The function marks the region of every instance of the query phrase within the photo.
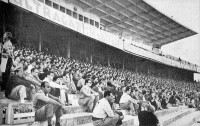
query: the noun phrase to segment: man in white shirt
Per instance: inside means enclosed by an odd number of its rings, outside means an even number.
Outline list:
[[[131,110],[133,116],[137,115],[138,113],[138,104],[137,106],[138,101],[134,99],[130,96],[131,90],[131,88],[130,87],[126,87],[125,91],[121,97],[120,100],[119,104],[120,102],[120,108],[128,110]],[[135,114],[134,112],[135,110]]]
[[[118,121],[123,119],[123,116],[119,116],[117,113],[115,116],[114,112],[111,107],[110,103],[112,102],[114,96],[113,95],[111,91],[106,91],[104,94],[104,98],[103,98],[100,100],[99,101],[96,105],[93,111],[92,117],[93,123],[94,126],[115,126]]]

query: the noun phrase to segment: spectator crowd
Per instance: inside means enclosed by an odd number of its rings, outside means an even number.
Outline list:
[[[132,115],[137,115],[142,109],[143,103],[148,104],[154,107],[155,111],[164,109],[168,109],[169,102],[173,106],[179,106],[180,104],[185,104],[191,107],[198,107],[199,99],[199,87],[198,83],[177,80],[165,77],[161,77],[134,72],[129,70],[119,69],[81,61],[58,56],[46,53],[25,47],[19,47],[11,43],[12,34],[8,32],[1,46],[1,76],[2,74],[1,90],[5,93],[5,97],[9,99],[16,100],[23,103],[27,100],[32,101],[36,111],[36,115],[39,115],[38,120],[42,120],[42,113],[48,113],[46,118],[49,122],[55,112],[57,118],[61,117],[61,109],[72,104],[68,97],[68,94],[79,94],[80,98],[78,102],[80,106],[87,106],[86,111],[91,112],[95,109],[96,103],[102,99],[110,99],[110,93],[112,93],[112,100],[110,100],[112,105],[119,104],[120,109],[126,109],[130,110]],[[102,104],[106,102],[102,100]],[[59,118],[57,122],[59,126]],[[107,96],[104,96],[105,92]],[[120,113],[116,111],[116,113]]]

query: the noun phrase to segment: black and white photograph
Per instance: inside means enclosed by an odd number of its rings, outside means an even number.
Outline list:
[[[0,126],[200,126],[200,10],[200,0],[0,0]]]

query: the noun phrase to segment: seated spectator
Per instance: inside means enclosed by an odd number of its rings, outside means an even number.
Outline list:
[[[130,94],[131,92],[131,88],[130,87],[126,87],[125,92],[125,94],[124,92],[120,99],[119,104],[120,102],[120,108],[127,110],[131,110],[131,114],[134,116],[138,114],[138,104],[137,106],[138,101],[132,98],[131,98]]]
[[[36,63],[34,59],[33,58],[30,62],[30,63],[27,70],[28,73],[31,73],[31,69],[35,67]]]
[[[169,99],[169,103],[173,105],[171,106],[179,106],[178,103],[179,103],[177,98],[176,97],[176,92],[174,90],[173,95],[171,95]]]
[[[90,79],[86,79],[85,82],[86,84],[81,88],[80,93],[80,98],[78,102],[79,104],[79,105],[88,107],[87,108],[87,110],[85,111],[92,112],[93,109],[96,104],[96,102],[98,102],[99,97],[98,99],[99,94],[91,89],[91,85],[92,83]]]
[[[188,107],[191,108],[196,108],[195,104],[196,104],[194,99],[192,98],[190,99],[189,100]]]
[[[31,71],[31,73],[26,76],[25,79],[35,84],[36,86],[37,84],[37,88],[39,88],[41,83],[34,77],[38,76],[38,72],[39,72],[36,68],[32,68]]]
[[[110,103],[114,102],[113,101],[113,97],[114,97],[111,91],[105,91],[104,96],[104,98],[100,100],[99,100],[98,104],[95,107],[92,115],[93,125],[96,126],[115,126],[120,119],[121,121],[124,117],[122,116],[124,115],[120,116],[117,114],[115,116],[114,112],[111,107]]]
[[[59,84],[57,84],[57,83],[53,81],[53,79],[55,75],[52,71],[48,71],[44,80],[43,81],[49,82],[50,86],[51,86],[51,90],[50,94],[52,94],[54,96],[59,97],[60,95],[60,89],[63,89],[68,90],[68,89],[65,85]]]
[[[75,85],[76,85],[77,89],[77,91],[80,91],[81,87],[79,89],[77,86],[79,80],[81,79],[80,74],[78,71],[72,70],[73,74],[73,78],[72,78]]]
[[[51,89],[50,84],[47,82],[42,82],[41,85],[41,90],[37,92],[33,100],[33,106],[35,110],[35,121],[48,121],[48,126],[52,126],[51,121],[51,120],[55,113],[56,118],[56,122],[55,126],[60,126],[60,117],[61,117],[63,113],[62,114],[62,110],[64,107],[64,103],[59,99],[55,97],[50,94],[49,93]]]
[[[138,113],[139,126],[159,126],[159,121],[155,114],[154,115],[155,109],[152,105],[144,103],[143,105],[142,103],[141,112]]]
[[[31,82],[26,81],[23,77],[23,69],[21,68],[22,69],[15,70],[15,74],[17,75],[12,75],[8,81],[6,87],[5,96],[9,99],[15,100],[17,101],[21,101],[19,102],[23,103],[25,102],[25,98],[27,98],[27,100],[32,100],[35,93],[35,86],[30,83]]]
[[[155,110],[162,110],[161,104],[159,100],[158,95],[156,93],[152,93],[152,98],[150,102],[155,108]]]
[[[60,88],[60,95],[59,96],[61,100],[66,104],[64,105],[68,105],[66,106],[70,105],[68,97],[68,92],[67,94],[68,89],[64,88]],[[63,79],[62,81],[63,76],[55,76],[53,79],[53,81],[57,84],[61,85],[62,86],[66,86],[64,85],[63,84]]]
[[[101,89],[101,87],[99,83],[99,82],[95,83],[94,82],[92,89],[94,91],[98,93],[99,95],[99,99],[102,99],[103,97],[103,93],[104,93]]]
[[[76,92],[76,87],[73,81],[70,80],[70,76],[68,72],[64,72],[63,74],[63,78],[62,78],[64,86],[65,84],[66,86],[69,90],[67,90],[67,93],[71,94],[75,94],[77,91]]]
[[[14,61],[13,63],[12,70],[13,71],[14,71],[18,69],[23,67],[23,63],[22,65],[21,60],[19,57],[20,56],[17,56]]]
[[[123,113],[119,111],[116,103],[115,102],[115,98],[113,94],[113,97],[111,101],[109,101],[110,104],[113,111],[115,115],[119,115],[120,117],[120,118],[117,123],[116,125],[119,126],[117,125],[122,125],[122,121],[124,118],[124,117]]]
[[[46,75],[46,76],[43,81],[44,81],[49,83],[51,88],[50,93],[51,94],[56,97],[59,97],[60,95],[60,85],[54,82],[53,83],[54,73],[52,71],[48,71]]]
[[[107,82],[107,86],[104,86],[105,91],[110,91],[114,94],[113,95],[117,96],[115,95],[119,93],[118,92],[116,89],[116,86],[114,85],[109,81]]]
[[[120,99],[124,92],[123,89],[125,90],[125,87],[122,87],[118,88],[118,90],[116,94],[116,96],[115,103],[119,104]]]
[[[85,82],[85,79],[82,78],[82,74],[79,73],[79,79],[77,83],[77,90],[80,91],[80,89],[84,86]]]
[[[163,93],[161,99],[161,105],[163,109],[168,109],[167,105],[168,103],[168,99],[165,93]]]
[[[200,110],[200,90],[199,92],[200,89],[195,90],[197,91],[195,94],[195,98],[197,109],[198,110]]]

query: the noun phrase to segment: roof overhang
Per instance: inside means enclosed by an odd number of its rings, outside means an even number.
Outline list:
[[[81,7],[84,11],[92,13],[100,17],[100,22],[105,28],[108,31],[115,34],[121,35],[125,38],[129,38],[136,42],[141,42],[144,44],[150,45],[155,47],[159,47],[166,44],[197,34],[197,33],[166,16],[142,0],[65,0],[65,1],[73,4],[79,7]]]

